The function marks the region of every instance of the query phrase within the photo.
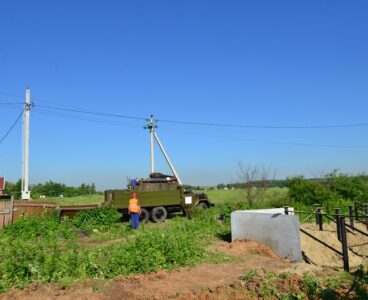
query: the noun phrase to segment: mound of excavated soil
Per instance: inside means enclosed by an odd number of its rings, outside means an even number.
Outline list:
[[[301,247],[305,254],[311,262],[319,266],[336,267],[341,268],[343,264],[342,257],[318,242],[301,232]],[[368,261],[367,259],[368,251],[368,238],[361,234],[348,232],[347,237],[348,245],[353,251],[349,250],[349,262],[351,267],[356,267],[362,264],[366,265]],[[324,231],[319,231],[318,226],[314,224],[303,224],[301,227],[305,230],[342,253],[342,247],[341,242],[337,239],[336,230],[336,225],[332,223],[330,224],[324,224]],[[357,229],[366,230],[361,224],[357,224]]]
[[[271,248],[263,244],[253,241],[247,240],[242,241],[237,241],[230,243],[222,241],[218,242],[210,248],[212,249],[226,254],[232,256],[244,258],[250,255],[260,255],[274,259],[279,259],[279,257],[275,254]]]

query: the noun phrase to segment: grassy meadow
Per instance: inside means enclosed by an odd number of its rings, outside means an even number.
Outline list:
[[[199,191],[205,193],[209,196],[210,201],[216,205],[232,202],[237,203],[242,202],[246,202],[246,195],[245,190],[240,189],[236,189],[232,190],[231,189],[227,190],[207,190]],[[104,202],[104,195],[99,193],[100,194],[95,194],[85,195],[73,197],[66,197],[62,198],[56,197],[48,197],[45,199],[41,199],[44,201],[54,202],[60,205],[75,205],[98,204]],[[265,194],[254,207],[263,207],[268,205],[273,207],[278,204],[282,205],[287,204],[288,200],[288,188],[270,188],[266,190]],[[34,201],[38,201],[38,199],[34,199]]]
[[[77,205],[98,204],[104,201],[104,195],[99,193],[94,194],[84,195],[72,197],[66,197],[62,198],[56,197],[48,197],[44,199],[32,199],[35,201],[41,201],[54,202],[60,205]]]
[[[246,202],[246,191],[242,189],[236,189],[232,190],[230,189],[228,190],[210,190],[204,191],[208,196],[212,203],[217,204],[221,204],[229,202]],[[288,198],[288,188],[270,188],[266,190],[264,195],[255,206],[260,206],[269,205],[273,206],[274,204],[287,202]]]

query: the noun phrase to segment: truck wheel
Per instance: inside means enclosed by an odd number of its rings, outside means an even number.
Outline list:
[[[148,210],[144,208],[141,208],[141,212],[139,218],[140,223],[146,223],[148,220],[149,219],[149,215],[150,215]]]
[[[206,202],[199,202],[197,205],[198,208],[204,209],[208,209],[208,206]]]
[[[156,207],[152,209],[151,215],[152,221],[156,223],[163,222],[164,222],[167,216],[167,210],[163,207]]]

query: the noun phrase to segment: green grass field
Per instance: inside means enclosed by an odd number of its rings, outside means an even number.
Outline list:
[[[73,197],[66,197],[62,198],[56,197],[48,197],[45,199],[34,199],[32,200],[39,201],[43,201],[54,202],[60,205],[80,205],[93,204],[97,204],[101,203],[104,199],[104,195],[102,194],[92,194],[90,195],[84,195]]]
[[[246,191],[241,189],[236,189],[232,190],[210,190],[204,191],[208,196],[209,198],[215,205],[227,202],[246,202]],[[260,205],[268,205],[266,204],[272,205],[277,203],[275,202],[287,202],[288,198],[288,188],[270,188],[266,190],[264,195],[255,206]]]
[[[246,195],[245,190],[239,189],[233,190],[214,190],[200,191],[206,193],[213,204],[214,203],[216,205],[228,202],[241,202],[246,201]],[[104,201],[104,194],[92,194],[90,195],[85,195],[73,197],[66,197],[62,198],[56,197],[50,197],[41,200],[47,201],[54,202],[60,205],[75,205],[98,204]],[[287,203],[288,199],[288,188],[268,188],[265,194],[259,202],[255,204],[255,207],[263,207],[268,205],[273,206],[280,204]],[[37,202],[39,200],[33,199]]]
[[[200,191],[206,193],[213,204],[217,205],[229,202],[241,202],[246,201],[246,194],[245,190],[239,189],[233,190],[214,190]],[[255,207],[260,207],[280,205],[286,205],[288,201],[288,188],[270,188],[266,190],[265,194],[255,205]],[[60,205],[75,205],[98,204],[104,201],[104,194],[92,194],[90,195],[85,195],[73,197],[66,197],[62,198],[56,197],[50,197],[41,200],[47,201],[54,202]]]

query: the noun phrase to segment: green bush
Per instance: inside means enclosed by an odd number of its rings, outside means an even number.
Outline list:
[[[289,190],[289,196],[292,201],[306,205],[320,204],[322,206],[330,202],[333,202],[339,199],[339,195],[336,193],[330,190],[326,184],[320,181],[316,181],[306,180],[303,176],[288,178]]]
[[[289,196],[292,201],[298,204],[308,205],[319,204],[331,211],[333,208],[343,204],[351,203],[355,201],[363,203],[368,199],[368,177],[364,175],[351,176],[344,174],[338,174],[335,172],[326,175],[324,179],[308,180],[301,176],[290,178],[288,178]]]
[[[327,185],[331,191],[337,193],[342,199],[364,203],[368,200],[368,177],[362,174],[355,176],[351,176],[344,174],[337,174],[334,172],[326,176],[327,180]]]
[[[58,228],[58,223],[56,217],[53,215],[46,215],[46,216],[23,218],[9,226],[6,226],[2,231],[2,236],[8,237],[12,239],[18,238],[16,239],[28,240],[34,238],[40,237],[44,238],[52,236],[55,234]]]
[[[220,210],[220,216],[223,221],[227,223],[230,223],[230,216],[232,212],[238,210],[242,210],[249,209],[249,205],[247,202],[243,201],[239,201],[237,202],[226,202],[218,205],[218,209]]]
[[[120,221],[121,215],[115,208],[109,207],[105,207],[101,208],[97,208],[89,210],[81,211],[77,214],[73,220],[73,224],[77,227],[86,230],[99,229],[103,230],[115,225]]]

